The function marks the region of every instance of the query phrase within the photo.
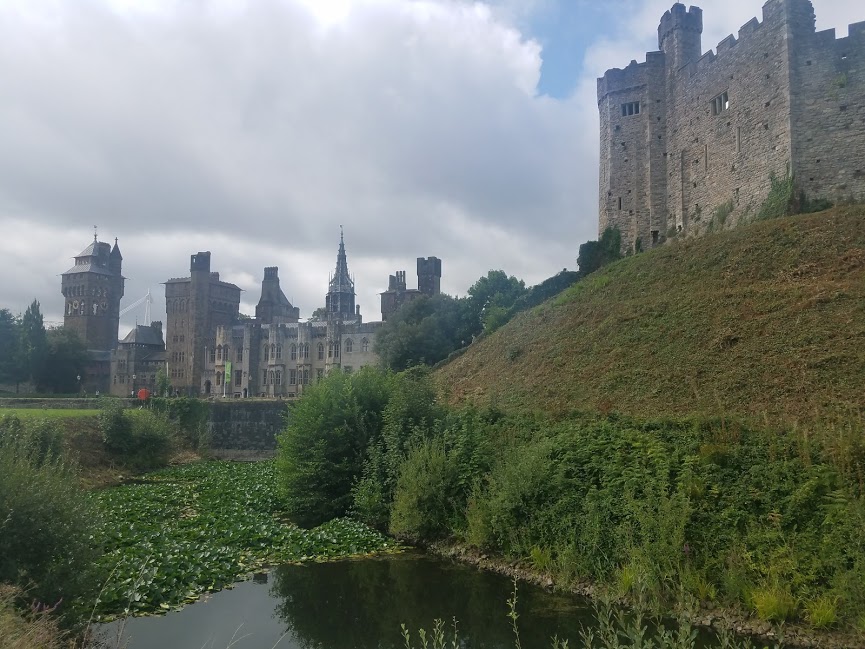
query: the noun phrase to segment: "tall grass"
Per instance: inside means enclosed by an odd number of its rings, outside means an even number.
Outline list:
[[[96,511],[87,495],[78,487],[76,466],[60,454],[61,432],[54,421],[24,420],[6,416],[0,420],[0,582],[14,585],[25,591],[30,600],[55,609],[69,621],[74,618],[76,609],[94,595],[96,577],[93,566],[99,552],[98,542],[94,537]]]

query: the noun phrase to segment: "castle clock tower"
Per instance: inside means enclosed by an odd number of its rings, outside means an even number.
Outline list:
[[[118,337],[120,302],[124,292],[124,278],[121,273],[122,257],[116,238],[113,247],[108,243],[98,241],[95,234],[94,239],[86,249],[76,256],[74,266],[62,274],[61,290],[65,299],[64,316],[64,328],[76,331],[89,352],[109,352],[117,347]]]

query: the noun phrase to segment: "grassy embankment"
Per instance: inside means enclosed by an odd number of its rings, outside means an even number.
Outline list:
[[[815,628],[844,626],[865,632],[865,280],[865,209],[858,206],[760,223],[693,240],[673,241],[662,248],[612,264],[510,323],[437,371],[435,378],[450,405],[495,406],[506,418],[437,432],[438,443],[411,451],[401,469],[390,518],[391,530],[423,538],[452,538],[531,564],[564,580],[599,580],[624,595],[642,581],[664,601],[682,592],[706,602],[745,607],[764,620],[799,620]]]
[[[675,240],[658,249],[622,260],[597,272],[537,308],[516,317],[508,326],[472,346],[466,353],[440,369],[436,374],[451,403],[493,404],[508,412],[541,411],[559,416],[572,411],[620,412],[640,416],[684,416],[737,417],[772,423],[827,421],[862,410],[865,398],[865,207],[853,206],[810,215],[767,221],[696,239]]]

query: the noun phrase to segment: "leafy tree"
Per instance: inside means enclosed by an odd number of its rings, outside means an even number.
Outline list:
[[[19,362],[20,358],[19,351],[19,320],[7,309],[0,309],[0,384],[18,383],[21,372]]]
[[[326,307],[319,307],[313,311],[309,319],[310,320],[325,320],[327,315]]]
[[[164,368],[160,367],[157,371],[156,376],[156,388],[157,396],[163,397],[167,396],[170,389],[170,381]]]
[[[35,377],[36,386],[39,391],[58,393],[72,393],[78,389],[78,382],[77,377],[83,373],[87,358],[87,353],[84,345],[75,331],[63,328],[56,328],[48,331],[46,337],[46,349],[44,359],[38,373]]]
[[[607,227],[598,241],[589,241],[579,246],[578,264],[580,272],[583,276],[593,272],[606,265],[621,258],[621,234],[618,228]]]
[[[469,311],[472,325],[477,324],[480,330],[490,333],[507,321],[507,312],[514,303],[527,292],[524,281],[508,275],[503,270],[490,270],[486,276],[480,278],[468,289],[469,299]]]
[[[280,436],[277,464],[281,489],[286,503],[286,510],[293,521],[303,526],[312,526],[346,514],[352,503],[352,487],[361,474],[370,442],[380,437],[383,420],[383,411],[391,395],[392,375],[373,368],[366,367],[351,375],[336,371],[330,373],[319,383],[310,387],[290,411],[288,427]]]
[[[21,319],[19,345],[21,364],[21,371],[20,380],[30,380],[35,384],[41,373],[47,352],[47,337],[39,302],[35,299],[25,312]]]
[[[422,297],[405,304],[383,324],[376,338],[376,351],[385,367],[398,371],[420,364],[432,365],[446,358],[452,352],[470,343],[472,338],[480,329],[471,326],[467,299],[458,299],[442,294],[430,297]]]

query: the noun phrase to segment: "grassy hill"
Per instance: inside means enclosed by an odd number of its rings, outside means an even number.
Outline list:
[[[523,314],[436,372],[437,379],[452,403],[494,403],[506,411],[541,410],[557,414],[577,410],[608,412],[612,410],[642,416],[699,414],[767,418],[770,422],[823,419],[865,407],[865,206],[855,206],[759,223],[696,239],[673,241],[662,247],[612,264],[538,307]]]

